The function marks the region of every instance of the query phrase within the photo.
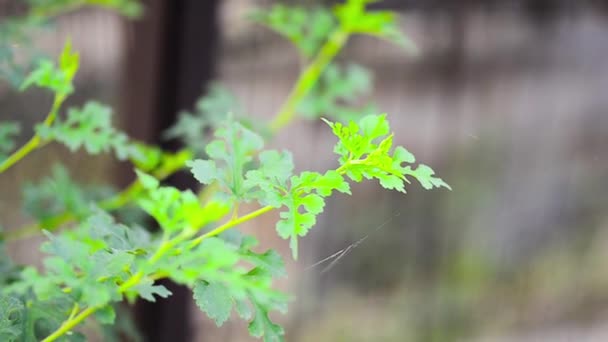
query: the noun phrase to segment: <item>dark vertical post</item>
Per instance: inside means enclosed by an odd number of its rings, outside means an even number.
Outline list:
[[[179,110],[192,109],[198,97],[202,95],[204,86],[213,76],[215,61],[215,54],[219,31],[217,19],[219,0],[145,0],[145,17],[130,25],[128,32],[127,60],[123,95],[124,99],[122,108],[126,121],[127,131],[136,138],[148,142],[158,144],[171,151],[180,147],[175,143],[166,143],[160,137],[162,132],[175,123]],[[189,312],[191,296],[188,289],[166,281],[165,285],[174,294],[168,299],[154,303],[140,302],[136,308],[136,319],[146,341],[172,342],[189,341],[192,336]],[[195,187],[197,185],[185,174],[178,174],[168,179],[168,183],[182,189]]]

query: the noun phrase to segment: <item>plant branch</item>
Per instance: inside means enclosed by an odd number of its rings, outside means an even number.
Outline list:
[[[41,341],[43,342],[51,342],[56,340],[62,336],[67,333],[89,316],[102,307],[90,307],[78,313],[78,315],[63,322],[61,326],[54,332],[50,335]]]
[[[272,206],[266,206],[248,214],[231,220],[220,226],[208,232],[193,240],[190,246],[190,248],[196,247],[198,245],[204,240],[211,237],[216,236],[227,230],[245,222],[253,219],[276,208]]]
[[[305,69],[292,89],[288,97],[269,126],[271,131],[275,133],[288,124],[296,114],[297,105],[303,100],[319,79],[325,69],[343,47],[351,33],[341,27],[332,33],[311,64]],[[190,248],[194,248],[206,239],[216,236],[229,229],[260,216],[276,208],[272,206],[266,206],[241,217],[234,217],[224,224],[191,241]],[[103,307],[90,307],[83,311],[75,317],[65,321],[57,331],[47,337],[43,342],[52,342],[70,330],[91,314]],[[104,202],[108,206],[114,208],[119,207],[128,202],[134,186],[141,187],[140,183],[135,183],[115,198]],[[138,284],[145,276],[140,270],[124,282],[118,289],[119,293],[124,293]],[[154,263],[175,245],[180,237],[176,237],[176,239],[164,241],[154,255],[150,258],[149,262]],[[209,186],[198,196],[201,200],[209,198],[217,190],[217,186]],[[345,170],[342,166],[339,170],[342,174]],[[155,273],[154,278],[163,276]]]
[[[33,137],[26,143],[7,158],[0,164],[0,174],[4,172],[21,160],[30,153],[45,143],[36,132]],[[61,106],[65,99],[65,96],[56,94],[54,98],[52,107],[42,124],[48,127],[53,123]]]
[[[218,235],[225,231],[243,223],[254,219],[276,208],[272,206],[266,206],[240,217],[235,217],[216,228],[192,240],[188,248],[193,248],[199,245],[204,240]],[[102,306],[88,308],[72,319],[66,320],[57,331],[47,337],[43,342],[50,342],[55,340],[70,330],[87,317],[99,309],[104,308]],[[149,258],[149,263],[153,264],[180,242],[192,235],[188,234],[181,234],[172,239],[166,240],[164,238],[157,251]],[[118,292],[123,294],[140,283],[146,276],[142,271],[138,271],[119,286]],[[344,174],[351,163],[347,163],[335,170],[341,174]],[[165,277],[167,274],[159,273],[154,273],[149,278],[156,280]]]
[[[301,74],[286,100],[280,109],[278,113],[270,123],[270,130],[275,133],[288,124],[292,120],[296,113],[297,106],[305,97],[317,82],[325,69],[343,47],[351,33],[340,27],[331,34],[329,38],[321,48],[315,58]]]

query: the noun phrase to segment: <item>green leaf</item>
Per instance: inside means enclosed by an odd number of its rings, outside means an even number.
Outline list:
[[[81,218],[86,216],[90,213],[91,205],[95,202],[109,196],[113,191],[107,188],[98,186],[76,183],[73,178],[63,166],[56,164],[51,168],[51,175],[37,183],[25,183],[22,194],[23,200],[23,207],[26,213],[38,220],[43,227],[48,229],[55,228],[60,221],[60,216],[68,212],[77,218]]]
[[[388,121],[386,119],[386,114],[376,116],[378,115],[370,115],[363,118],[359,121],[359,125],[362,134],[367,140],[372,141],[377,138],[385,136],[390,133],[390,129]]]
[[[106,250],[111,253],[125,252],[135,256],[142,254],[144,249],[148,249],[152,247],[152,239],[150,233],[142,228],[137,226],[130,227],[117,223],[111,215],[99,209],[95,209],[93,214],[84,222],[76,232],[78,233],[76,238],[90,246],[92,250]],[[127,257],[116,254],[116,258],[125,258]]]
[[[0,296],[0,340],[9,342],[14,341],[19,341],[21,336],[23,333],[23,327],[25,319],[25,307],[21,301],[18,298],[9,296]]]
[[[428,167],[422,164],[415,169],[409,164],[415,163],[415,157],[403,147],[396,147],[393,151],[393,137],[385,114],[366,116],[357,123],[352,121],[347,125],[332,122],[325,120],[339,140],[333,151],[340,156],[339,160],[341,165],[339,171],[358,183],[365,179],[377,179],[383,188],[397,190],[405,193],[405,183],[409,183],[407,175],[417,178],[426,190],[435,187],[449,187],[444,181],[433,176],[434,172]]]
[[[251,309],[248,304],[248,300],[237,300],[239,299],[235,300],[235,310],[239,316],[243,319],[248,321],[253,317],[253,313]]]
[[[139,155],[139,150],[135,146],[130,144],[127,136],[123,133],[116,130],[112,125],[111,119],[112,113],[112,109],[95,101],[88,102],[82,109],[70,108],[66,120],[56,120],[52,126],[40,125],[36,125],[36,132],[42,139],[49,140],[55,140],[67,146],[71,151],[75,151],[83,147],[90,154],[99,154],[113,149],[118,159],[123,160],[135,155]]]
[[[252,251],[247,251],[243,253],[244,259],[248,261],[266,271],[270,273],[274,277],[279,277],[286,276],[285,268],[284,263],[280,255],[274,250],[268,250],[261,254],[250,252]]]
[[[153,282],[150,280],[142,280],[133,288],[142,298],[148,301],[152,302],[156,302],[155,296],[166,298],[172,294],[168,289],[162,285],[153,285]]]
[[[267,26],[288,39],[294,44],[305,57],[311,57],[316,54],[329,35],[338,26],[330,11],[324,8],[319,7],[311,9],[307,9],[300,7],[292,7],[278,4],[269,9],[255,11],[251,16],[254,20]]]
[[[39,301],[60,300],[66,296],[83,306],[90,307],[104,306],[122,299],[117,284],[122,284],[138,270],[138,266],[146,258],[145,253],[138,252],[144,248],[149,248],[146,236],[137,229],[131,229],[115,223],[112,218],[102,212],[98,212],[74,230],[57,235],[45,232],[49,240],[43,244],[41,250],[50,255],[44,259],[45,275],[40,274],[32,266],[24,269],[19,280],[7,286],[5,292],[26,295],[32,290]],[[144,287],[141,291],[148,295],[156,293],[164,295],[162,289]]]
[[[232,298],[227,287],[225,285],[218,283],[209,283],[201,281],[196,284],[193,290],[194,299],[198,307],[212,319],[213,319],[218,327],[229,319],[232,308]]]
[[[248,329],[251,335],[255,337],[263,337],[264,342],[275,342],[284,341],[284,331],[282,327],[272,322],[269,317],[267,310],[263,307],[259,305],[254,304],[255,310],[255,315],[254,319],[249,323]]]
[[[330,170],[323,174],[312,172],[303,172],[298,176],[292,178],[292,187],[296,187],[298,191],[308,192],[315,191],[320,195],[324,197],[330,196],[334,190],[338,191],[342,193],[351,194],[349,185],[341,174],[334,170]]]
[[[306,235],[310,229],[316,222],[316,216],[322,212],[325,204],[324,197],[330,196],[333,191],[335,190],[345,193],[350,193],[350,188],[348,184],[344,179],[342,175],[335,171],[329,171],[325,174],[321,174],[314,172],[304,172],[299,175],[291,177],[289,192],[281,197],[280,203],[288,209],[280,213],[281,220],[277,222],[276,228],[280,236],[285,239],[289,238],[293,258],[297,260],[298,252],[298,237],[302,237]]]
[[[277,231],[281,237],[285,239],[290,238],[290,246],[292,250],[292,255],[295,260],[298,256],[298,236],[305,236],[309,230],[316,222],[316,215],[322,211],[324,205],[324,201],[320,196],[312,194],[302,197],[296,194],[292,194],[285,202],[288,210],[280,213],[281,220],[277,222]],[[309,212],[300,212],[300,206]]]
[[[188,163],[187,165],[191,168],[191,171],[196,180],[203,184],[211,184],[215,180],[220,178],[222,176],[218,170],[215,162],[210,160],[203,160],[199,159]]]
[[[283,203],[285,194],[287,193],[288,181],[292,174],[294,168],[293,159],[291,153],[287,151],[280,152],[273,150],[269,150],[259,153],[259,161],[260,165],[257,169],[248,171],[245,176],[244,187],[250,191],[245,198],[256,198],[261,205],[271,205],[275,207],[280,207]]]
[[[214,134],[218,138],[207,145],[206,151],[210,159],[206,160],[199,159],[187,163],[195,177],[203,184],[209,184],[216,182],[224,192],[228,194],[231,199],[238,200],[243,200],[247,199],[247,194],[251,189],[251,184],[245,182],[245,173],[250,166],[253,159],[252,156],[263,147],[263,141],[261,137],[239,123],[234,122],[220,127]]]
[[[41,61],[36,68],[23,82],[20,89],[24,90],[33,85],[50,89],[61,97],[65,97],[73,92],[72,80],[79,67],[79,57],[78,53],[73,52],[71,42],[68,40],[65,44],[62,52],[59,58],[59,67],[57,68],[51,61],[45,60]]]
[[[434,176],[434,172],[428,165],[420,164],[415,170],[407,169],[405,170],[405,174],[411,175],[415,177],[425,189],[430,190],[428,189],[443,187],[452,190],[450,186],[441,179]]]
[[[343,28],[350,33],[366,34],[385,39],[394,43],[411,53],[416,53],[417,49],[411,40],[401,33],[397,24],[395,13],[390,11],[367,11],[365,6],[375,0],[349,0],[344,3],[334,6],[334,13]]]
[[[218,220],[229,212],[230,207],[226,202],[213,200],[202,206],[199,201],[196,195],[190,190],[182,191],[172,187],[162,187],[156,188],[152,187],[147,189],[148,191],[137,200],[137,204],[157,221],[163,230],[170,233],[186,230],[197,230],[205,225]],[[153,179],[149,178],[144,173],[139,172],[140,177],[150,186],[155,185]]]
[[[244,115],[243,109],[239,106],[237,98],[226,88],[216,83],[212,83],[206,95],[202,97],[197,101],[194,112],[181,112],[176,123],[166,131],[164,132],[163,137],[167,139],[181,139],[188,148],[195,152],[196,157],[205,157],[205,145],[210,139],[209,131],[219,126],[232,117],[240,117]]]
[[[68,296],[63,297],[45,301],[30,301],[31,306],[27,306],[26,320],[24,326],[24,336],[22,336],[24,341],[39,341],[58,329],[62,322],[67,319],[74,303]],[[65,341],[75,342],[85,340],[83,335],[79,333],[73,332]]]
[[[249,321],[252,317],[251,306],[267,313],[274,310],[285,311],[286,297],[272,288],[272,277],[285,274],[284,265],[279,255],[273,251],[267,251],[263,253],[257,253],[251,250],[257,243],[254,237],[244,236],[237,232],[227,232],[218,237],[209,237],[193,247],[188,241],[177,245],[173,249],[180,252],[160,259],[149,272],[160,272],[171,275],[173,280],[193,287],[194,298],[200,309],[204,312],[220,326],[229,318],[233,305],[240,317]],[[256,319],[256,323],[265,321],[261,313]],[[266,331],[256,333],[259,337]],[[248,264],[249,271],[242,264]],[[269,331],[267,336],[272,336],[273,332]]]

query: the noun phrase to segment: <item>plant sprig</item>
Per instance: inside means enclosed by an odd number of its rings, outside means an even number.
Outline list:
[[[78,325],[93,316],[99,324],[114,324],[116,317],[115,304],[125,300],[131,302],[139,298],[150,301],[171,296],[170,290],[155,282],[166,277],[193,290],[194,301],[219,327],[227,321],[233,310],[247,322],[250,334],[268,341],[283,341],[284,329],[268,317],[272,311],[285,312],[289,296],[272,288],[274,279],[285,275],[284,263],[276,250],[259,251],[255,237],[241,235],[235,228],[274,210],[280,213],[275,229],[280,237],[289,239],[293,258],[298,259],[298,240],[307,235],[324,209],[327,198],[337,192],[350,195],[351,183],[375,178],[383,188],[404,192],[411,179],[415,179],[426,189],[451,188],[424,164],[416,165],[414,156],[402,146],[393,147],[393,136],[386,115],[365,115],[372,107],[358,108],[343,105],[370,89],[371,81],[366,72],[356,67],[341,68],[334,60],[353,34],[373,35],[409,47],[407,39],[398,32],[395,14],[385,11],[369,12],[365,7],[369,0],[349,0],[331,10],[275,6],[267,13],[258,13],[256,18],[292,41],[308,63],[285,101],[267,127],[262,129],[243,120],[243,113],[229,93],[216,86],[211,89],[210,96],[199,101],[195,113],[184,113],[178,123],[165,136],[185,140],[187,148],[174,154],[136,142],[111,125],[111,108],[91,101],[80,108],[69,108],[63,116],[61,110],[65,99],[74,91],[73,80],[80,59],[67,42],[57,65],[47,61],[41,62],[25,81],[22,88],[36,85],[54,92],[53,105],[43,122],[36,126],[34,137],[11,155],[12,138],[19,131],[14,124],[0,123],[0,174],[35,150],[51,142],[63,143],[72,151],[83,149],[90,155],[113,151],[118,159],[131,161],[135,168],[136,179],[130,186],[114,195],[92,196],[83,186],[75,184],[64,170],[55,169],[53,177],[26,190],[26,207],[37,220],[35,224],[0,236],[7,240],[27,236],[43,228],[48,241],[41,246],[46,255],[43,272],[27,266],[3,286],[0,292],[0,337],[8,340],[22,338],[52,342],[71,334]],[[333,151],[339,155],[336,167],[324,172],[294,172],[293,157],[289,151],[264,149],[264,137],[279,131],[298,116],[313,118],[324,117],[350,119],[345,123],[324,119],[338,140]],[[37,8],[42,16],[90,3],[127,11],[134,2],[129,0],[63,0]],[[160,227],[159,234],[153,234],[135,224],[121,224],[111,212],[134,204]],[[163,179],[187,166],[194,178],[206,186],[198,193],[160,185]],[[260,208],[244,214],[238,209],[244,202],[256,202]],[[74,223],[70,230],[54,231],[70,222]]]

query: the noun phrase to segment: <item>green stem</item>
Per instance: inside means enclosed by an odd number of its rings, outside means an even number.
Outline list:
[[[41,341],[43,342],[51,342],[56,340],[71,330],[85,319],[96,311],[102,307],[89,307],[78,314],[74,317],[63,322],[61,326],[54,332],[50,335]]]
[[[222,225],[208,232],[193,240],[190,246],[192,248],[198,245],[204,240],[211,237],[216,236],[229,229],[245,222],[253,219],[257,217],[274,209],[276,207],[270,206],[266,206],[248,214],[235,219],[233,219]]]
[[[105,306],[96,306],[94,307],[90,307],[84,310],[74,318],[69,318],[65,321],[62,324],[58,329],[41,342],[49,342],[54,341],[63,335],[67,333],[78,324],[98,310]],[[119,287],[118,292],[122,294],[138,284],[142,280],[144,276],[143,272],[139,271],[133,275],[128,279]],[[161,256],[172,248],[178,241],[177,241],[179,237],[173,240],[164,241],[159,247],[154,255],[150,258],[149,262],[152,264],[156,262]]]
[[[297,106],[304,98],[317,82],[325,69],[343,47],[348,39],[350,33],[341,27],[340,27],[332,33],[327,41],[321,48],[313,61],[301,74],[286,100],[276,116],[270,123],[270,130],[275,133],[288,124],[292,120],[296,113]]]
[[[29,141],[16,151],[12,154],[0,164],[0,173],[3,173],[30,153],[34,150],[38,148],[43,142],[39,135],[35,134]],[[47,116],[43,122],[43,126],[50,126],[56,118],[58,111],[62,104],[65,99],[65,95],[55,95],[51,109]]]
[[[69,320],[73,319],[78,312],[79,311],[79,307],[78,303],[76,303],[74,304],[69,317],[68,320]]]

